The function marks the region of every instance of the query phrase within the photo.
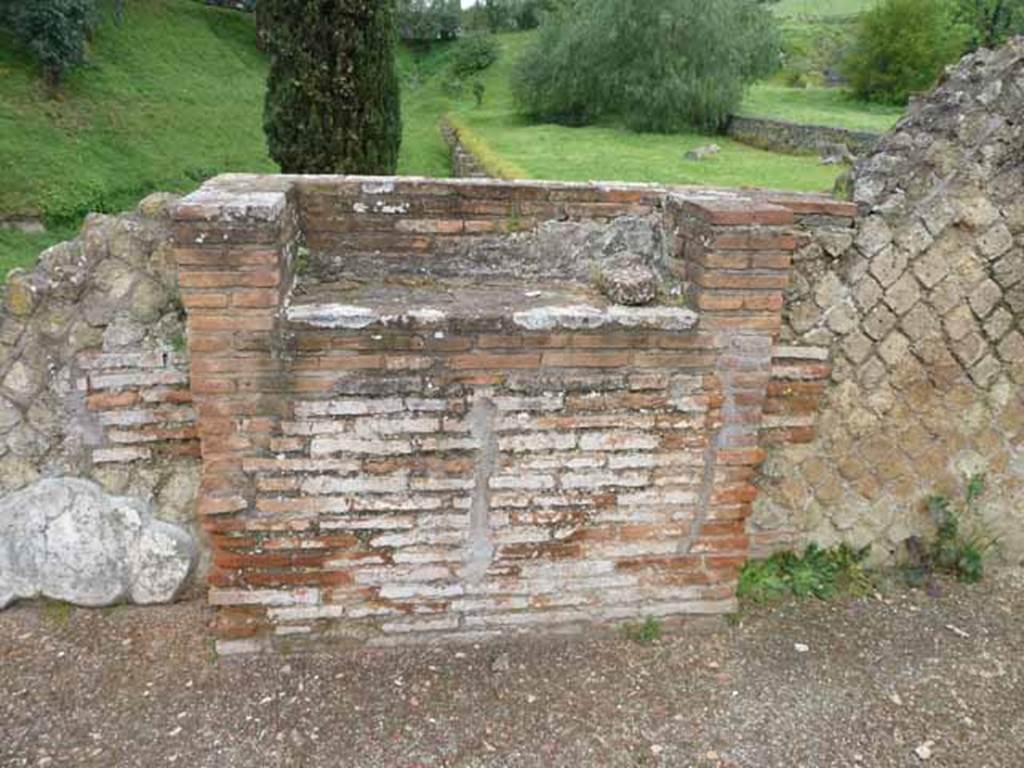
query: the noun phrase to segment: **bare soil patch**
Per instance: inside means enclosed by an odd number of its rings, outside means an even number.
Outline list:
[[[34,604],[0,613],[0,766],[342,766],[743,766],[958,766],[1016,768],[1024,763],[1024,572],[1010,570],[974,588],[949,585],[940,596],[898,589],[883,598],[825,604],[811,601],[753,613],[737,625],[673,633],[645,646],[615,636],[518,641],[486,646],[446,646],[215,660],[205,632],[211,614],[198,602],[148,609],[81,610]]]

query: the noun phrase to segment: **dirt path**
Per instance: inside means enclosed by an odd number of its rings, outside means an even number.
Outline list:
[[[1024,572],[1006,572],[975,588],[951,587],[940,597],[900,591],[887,598],[827,605],[810,602],[749,616],[738,626],[668,636],[646,647],[615,637],[517,642],[499,646],[422,648],[281,657],[215,663],[203,630],[209,614],[196,602],[166,608],[89,611],[25,605],[0,614],[0,766],[313,766],[757,766],[954,766],[1019,768],[1024,762]]]

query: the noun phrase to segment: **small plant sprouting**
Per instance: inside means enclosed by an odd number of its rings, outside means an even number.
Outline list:
[[[963,583],[978,583],[984,576],[984,557],[997,541],[977,531],[964,532],[964,518],[976,518],[976,504],[985,491],[985,479],[983,474],[975,474],[968,478],[962,504],[958,508],[949,497],[942,494],[935,494],[926,499],[926,508],[937,529],[935,541],[929,546],[916,537],[909,540],[907,545],[909,561],[904,569],[906,579],[911,585],[918,586],[926,583],[933,573],[950,574]]]
[[[183,332],[178,332],[171,340],[171,346],[173,351],[179,354],[184,354],[187,350],[187,335]]]
[[[649,616],[642,622],[628,622],[624,624],[622,629],[624,635],[627,639],[642,645],[647,645],[652,643],[661,638],[663,631],[663,626],[661,620],[653,616]]]
[[[310,263],[310,250],[305,246],[301,245],[297,247],[294,258],[294,262],[293,273],[297,276],[302,276],[308,270]]]
[[[855,549],[844,543],[824,550],[812,542],[801,555],[791,551],[777,553],[766,559],[749,561],[741,570],[737,592],[739,598],[756,603],[766,603],[788,596],[800,598],[814,597],[825,600],[840,595],[864,596],[874,589],[874,581],[865,564],[871,546]]]
[[[513,210],[513,212],[509,214],[507,222],[507,231],[511,233],[519,232],[522,228],[522,223],[518,210]]]

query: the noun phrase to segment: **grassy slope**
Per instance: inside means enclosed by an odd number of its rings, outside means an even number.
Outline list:
[[[254,45],[251,19],[240,14],[212,9],[184,0],[137,0],[127,5],[127,21],[119,28],[108,21],[97,33],[88,67],[71,74],[58,99],[48,98],[30,61],[7,45],[0,46],[0,87],[1,119],[11,127],[0,134],[0,171],[8,181],[0,192],[0,210],[41,210],[50,220],[73,220],[90,210],[117,210],[129,205],[153,188],[180,190],[195,186],[197,180],[219,171],[240,169],[273,170],[265,149],[261,125],[262,95],[266,63]]]
[[[261,125],[262,93],[267,63],[255,47],[251,18],[237,13],[213,9],[187,0],[135,0],[127,5],[126,23],[117,28],[107,19],[94,37],[89,66],[71,74],[56,99],[43,88],[34,64],[8,40],[0,38],[0,178],[0,211],[43,214],[50,228],[46,234],[29,236],[0,230],[0,270],[32,262],[39,250],[72,234],[82,216],[91,210],[114,211],[126,209],[152,190],[187,191],[212,174],[229,170],[274,170],[265,150]]]
[[[120,28],[107,21],[98,32],[90,53],[90,66],[71,74],[57,99],[51,98],[42,86],[35,65],[7,39],[0,38],[0,212],[44,214],[50,227],[44,235],[30,235],[0,229],[0,278],[12,267],[31,264],[40,250],[73,235],[86,211],[124,211],[153,190],[188,191],[210,176],[223,171],[275,171],[277,166],[268,158],[261,124],[267,62],[256,48],[251,16],[212,8],[187,0],[135,0],[127,5],[127,18]],[[442,176],[450,174],[446,150],[435,125],[446,109],[436,79],[416,86],[414,56],[402,50],[398,64],[408,87],[404,118],[405,132],[400,173]],[[427,75],[443,61],[427,62],[424,66]]]
[[[463,119],[498,153],[536,178],[578,180],[614,180],[733,186],[764,186],[810,190],[829,190],[834,182],[836,169],[822,166],[814,158],[785,156],[762,151],[721,138],[693,134],[671,135],[638,134],[613,126],[574,128],[552,125],[531,125],[516,113],[509,86],[509,74],[516,56],[530,40],[528,34],[501,35],[502,57],[485,74],[486,93],[483,107],[478,109],[467,100],[460,101],[456,107]],[[710,142],[718,143],[723,149],[720,154],[700,162],[688,161],[683,158],[685,151]]]
[[[397,63],[402,85],[403,142],[397,172],[403,175],[418,175],[436,177],[446,177],[452,175],[449,151],[439,131],[439,119],[448,111],[449,101],[442,91],[443,72],[449,63],[451,45],[434,45],[430,50],[412,50],[403,46],[397,50]]]

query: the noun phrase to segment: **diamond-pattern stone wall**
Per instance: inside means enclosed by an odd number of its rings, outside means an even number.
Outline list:
[[[760,496],[752,522],[755,545],[763,550],[804,541],[874,543],[876,557],[899,557],[903,542],[912,535],[929,535],[931,526],[922,501],[931,493],[961,494],[967,476],[984,473],[988,484],[975,524],[999,539],[1002,557],[1018,562],[1024,554],[1024,122],[1024,40],[1017,40],[997,52],[984,51],[964,59],[933,94],[912,106],[907,117],[854,169],[854,197],[861,214],[855,225],[822,217],[804,222],[813,234],[799,250],[786,300],[784,343],[830,349],[834,367],[814,442],[772,450],[763,470]]]

